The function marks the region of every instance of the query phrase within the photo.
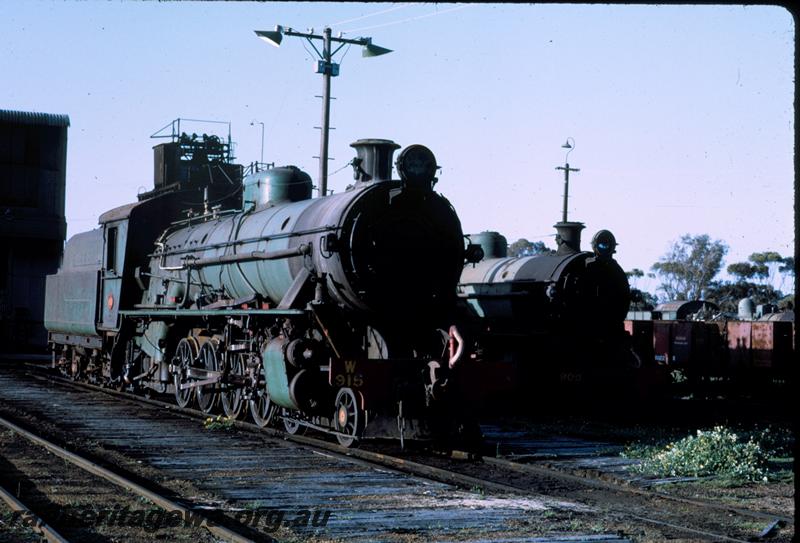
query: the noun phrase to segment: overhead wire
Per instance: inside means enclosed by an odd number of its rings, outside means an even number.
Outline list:
[[[353,159],[346,164],[340,168],[328,175],[331,177],[336,174],[342,171],[348,167],[353,165]]]
[[[346,24],[382,14],[387,13],[412,6],[415,4],[408,3],[410,4],[403,4],[395,6],[382,10],[357,17],[337,22],[327,26],[331,27]]]
[[[390,26],[409,22],[431,17],[455,11],[469,7],[469,4],[463,4],[452,8],[412,17],[396,21],[365,27],[347,30],[342,32],[351,34],[357,32]]]
[[[348,44],[339,62],[340,65],[343,64],[343,61],[350,49],[352,45],[353,44]]]
[[[447,9],[399,20],[361,28],[342,31],[342,34],[360,32],[360,31],[406,23],[455,11],[468,7],[468,3]],[[361,16],[328,25],[322,25],[330,27],[336,26],[365,19],[371,17],[387,13],[415,5],[416,4],[403,4]],[[340,172],[352,163],[348,163],[329,175],[333,175]],[[350,46],[349,44],[340,61],[340,64],[349,51]],[[309,55],[314,57],[304,43],[304,48]]]
[[[311,52],[308,48],[306,42],[301,40],[302,45],[306,51],[312,59],[315,57],[319,58],[319,55]]]

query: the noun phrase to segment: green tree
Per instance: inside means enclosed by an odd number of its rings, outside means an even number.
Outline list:
[[[635,268],[631,269],[633,270],[627,271],[625,273],[629,280],[633,279],[635,280],[639,278],[644,277],[644,273],[641,269]]]
[[[714,278],[720,271],[722,264],[722,260],[728,249],[727,245],[722,240],[712,240],[707,234],[694,236],[686,234],[681,237],[657,263],[653,264],[652,269],[662,281],[659,290],[663,291],[668,300],[685,300],[702,299],[705,290],[711,285]]]
[[[556,250],[547,247],[545,243],[541,241],[537,241],[532,243],[532,253],[530,254],[537,255],[551,255],[556,254]]]
[[[723,312],[734,313],[738,312],[738,304],[740,300],[746,297],[750,297],[756,304],[777,303],[785,299],[782,293],[771,285],[767,284],[761,284],[748,281],[738,281],[734,282],[713,282],[706,290],[706,294],[705,299],[713,302],[717,304]]]
[[[778,253],[773,251],[765,251],[767,252],[753,253],[747,258],[759,271],[758,278],[773,284],[773,280],[776,273],[784,262],[785,259]]]
[[[637,267],[625,272],[630,284],[630,311],[646,311],[654,309],[658,302],[656,296],[646,291],[636,288],[636,284],[637,280],[645,276],[645,272]]]
[[[540,241],[532,242],[524,238],[522,238],[510,244],[508,248],[508,255],[514,257],[537,255],[555,254],[555,251],[547,247],[544,242]]]
[[[754,282],[760,284],[766,284],[775,287],[777,275],[780,275],[780,283],[777,288],[782,291],[787,280],[794,281],[794,257],[782,257],[778,252],[770,251],[753,253],[748,257],[748,261],[730,264],[727,268],[728,273],[736,277],[738,282]]]
[[[649,311],[654,309],[658,302],[656,296],[646,291],[634,288],[631,288],[630,293],[630,302],[629,311]]]
[[[795,261],[794,257],[785,257],[778,269],[781,276],[780,289],[784,291],[784,286],[787,281],[789,282],[791,290],[794,291],[795,267]]]
[[[508,245],[508,255],[514,257],[522,256],[526,254],[531,250],[532,244],[531,242],[524,238],[522,238]]]
[[[747,261],[730,264],[727,268],[728,273],[735,277],[735,281],[715,283],[708,288],[706,298],[718,304],[724,312],[736,312],[740,300],[749,296],[755,304],[778,303],[784,304],[793,299],[791,294],[787,297],[781,291],[788,276],[793,278],[794,270],[794,257],[782,257],[779,253],[772,251],[751,253]],[[781,274],[781,282],[779,288],[775,287],[776,274]]]
[[[756,277],[761,278],[766,278],[768,275],[768,267],[761,265],[754,265],[748,262],[731,263],[727,268],[727,272],[730,274],[735,276],[739,282],[744,282]]]

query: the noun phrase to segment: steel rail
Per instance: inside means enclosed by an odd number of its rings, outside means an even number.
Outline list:
[[[478,489],[532,496],[530,490],[467,475],[397,457],[363,449],[349,448],[321,439],[307,436],[290,434],[275,428],[261,427],[253,423],[233,419],[232,424],[239,429],[284,441],[289,441],[312,448],[321,449],[340,457],[359,460],[374,465],[391,468],[406,473],[457,486],[463,489]],[[140,396],[83,382],[73,381],[63,377],[50,375],[46,377],[31,374],[33,377],[57,382],[65,386],[94,391],[121,398],[132,402],[141,403],[165,409],[175,414],[196,420],[204,420],[211,416],[193,408],[181,408],[174,404]],[[540,495],[544,500],[547,496]]]
[[[685,505],[735,513],[745,516],[766,520],[779,520],[789,524],[794,524],[794,518],[755,510],[741,508],[707,501],[675,496],[642,488],[638,488],[628,485],[623,482],[614,482],[586,476],[576,475],[557,468],[518,463],[511,460],[484,456],[483,461],[488,464],[528,474],[556,477],[568,481],[598,488],[617,490],[650,498],[667,500]]]
[[[736,543],[752,543],[752,539],[739,539],[730,537],[726,535],[713,532],[704,531],[659,520],[641,516],[630,513],[623,513],[628,517],[647,523],[659,526],[664,526],[679,531],[690,533],[701,536],[713,538],[713,541],[728,541]]]
[[[24,525],[29,528],[40,534],[50,543],[69,543],[69,541],[62,536],[45,522],[12,494],[0,486],[0,497],[15,513],[20,513],[25,520]]]
[[[215,524],[205,516],[193,513],[189,509],[99,465],[22,428],[0,416],[0,425],[14,432],[35,444],[44,448],[50,452],[88,472],[107,480],[153,502],[169,512],[178,511],[186,518],[190,515],[204,520],[200,525],[204,527],[215,536],[234,543],[253,543],[253,541],[225,527]]]
[[[530,474],[557,478],[591,487],[623,492],[637,495],[652,499],[663,499],[686,505],[690,505],[701,508],[710,508],[730,513],[734,512],[742,515],[767,520],[780,520],[793,524],[793,519],[764,512],[744,509],[707,502],[678,497],[656,492],[624,486],[620,484],[567,473],[553,468],[521,464],[508,460],[489,457],[483,457],[483,461],[488,464]],[[630,518],[653,525],[667,527],[674,530],[712,538],[716,541],[727,541],[739,543],[751,543],[751,540],[744,540],[735,538],[722,534],[701,530],[627,512],[620,512],[610,509],[610,513]]]
[[[231,423],[238,428],[252,433],[263,434],[270,438],[292,442],[312,448],[321,449],[340,457],[359,460],[375,465],[392,468],[402,472],[423,477],[467,489],[478,488],[500,492],[531,495],[530,491],[509,485],[486,480],[419,463],[409,460],[367,450],[349,448],[317,438],[299,435],[292,435],[274,428],[260,427],[256,424],[234,419]],[[141,403],[165,409],[177,415],[196,420],[204,420],[211,416],[193,408],[181,408],[177,405],[87,383],[75,381],[52,375],[45,377],[31,374],[33,377],[57,382],[65,386],[94,391],[121,398],[132,402]]]

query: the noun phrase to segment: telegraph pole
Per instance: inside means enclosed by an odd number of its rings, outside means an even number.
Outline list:
[[[327,193],[328,156],[330,121],[330,98],[331,80],[334,63],[331,62],[332,57],[331,50],[331,29],[327,26],[323,32],[323,50],[322,55],[324,64],[322,70],[323,75],[322,116],[319,168],[319,194],[324,197]],[[338,76],[339,65],[336,63],[336,72]]]

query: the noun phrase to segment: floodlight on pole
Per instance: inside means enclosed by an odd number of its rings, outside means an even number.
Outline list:
[[[567,150],[565,158],[565,165],[563,166],[556,167],[557,170],[564,170],[564,193],[563,198],[562,221],[563,223],[567,223],[568,211],[569,177],[569,172],[578,172],[581,170],[577,168],[570,168],[568,161],[569,154],[574,150],[575,142],[573,138],[568,137],[565,143],[560,147]]]
[[[339,75],[339,64],[332,62],[332,58],[345,45],[362,45],[362,57],[369,57],[379,56],[393,51],[374,45],[371,38],[364,38],[348,39],[341,36],[333,37],[330,27],[325,27],[322,35],[314,34],[313,29],[307,32],[298,32],[290,28],[277,25],[274,31],[255,31],[256,35],[264,41],[276,47],[280,46],[284,35],[305,38],[320,58],[315,64],[315,72],[323,75],[323,102],[319,165],[319,194],[323,196],[327,193],[328,149],[330,125],[330,94],[331,78]],[[313,40],[322,40],[322,52],[317,48]],[[332,50],[333,44],[339,44],[336,49]]]
[[[392,50],[375,45],[370,42],[363,47],[362,52],[362,57],[371,57],[378,56],[392,52]]]
[[[283,30],[281,26],[276,26],[275,31],[255,31],[259,38],[266,42],[275,47],[279,47],[282,41],[283,37]]]

